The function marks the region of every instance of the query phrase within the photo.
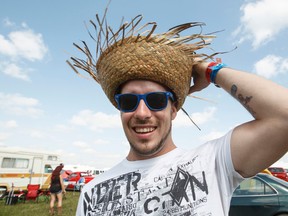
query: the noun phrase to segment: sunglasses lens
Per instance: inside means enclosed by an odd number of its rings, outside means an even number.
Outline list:
[[[146,99],[147,102],[150,108],[154,110],[161,110],[165,108],[166,108],[167,104],[167,97],[165,93],[166,92],[155,92],[153,93],[147,94]]]
[[[122,94],[124,95],[120,95],[119,100],[119,108],[124,111],[127,111],[134,110],[137,105],[137,103],[138,99],[136,95],[130,94]]]

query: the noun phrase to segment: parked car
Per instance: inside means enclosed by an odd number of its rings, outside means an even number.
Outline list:
[[[83,186],[93,179],[94,177],[94,176],[87,172],[73,172],[67,177],[64,183],[64,184],[68,186],[66,186],[66,190],[77,190],[81,191]]]
[[[268,169],[272,174],[274,176],[278,178],[282,179],[286,181],[288,181],[288,177],[287,173],[285,169],[281,167],[269,167]]]
[[[66,181],[67,180],[69,176],[72,172],[71,170],[62,170],[61,173],[61,175],[64,181]]]
[[[262,173],[260,173],[255,176],[249,179],[244,180],[236,189],[233,194],[231,202],[229,216],[279,216],[288,216],[288,182],[282,180],[274,176]]]

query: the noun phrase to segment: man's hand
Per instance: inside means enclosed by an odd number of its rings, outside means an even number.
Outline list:
[[[191,94],[197,91],[200,91],[208,86],[209,86],[210,83],[207,81],[206,76],[206,71],[209,63],[201,60],[202,59],[196,59],[193,61],[198,62],[193,66],[192,73],[192,79],[194,84],[190,87],[189,92],[189,94]]]

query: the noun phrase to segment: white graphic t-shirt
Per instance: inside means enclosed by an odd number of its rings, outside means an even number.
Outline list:
[[[232,162],[230,150],[230,143],[231,131],[226,135],[218,139],[206,143],[192,150],[184,150],[177,148],[166,154],[152,159],[137,161],[132,161],[124,160],[110,170],[96,177],[86,185],[81,192],[76,215],[80,216],[169,216],[227,216],[229,211],[229,207],[232,194],[235,189],[243,179],[234,169]]]

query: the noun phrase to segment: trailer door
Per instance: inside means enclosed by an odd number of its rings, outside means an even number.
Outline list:
[[[43,159],[42,157],[33,157],[32,166],[31,170],[30,171],[30,177],[29,184],[41,184],[41,180],[43,175],[42,167]]]

